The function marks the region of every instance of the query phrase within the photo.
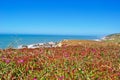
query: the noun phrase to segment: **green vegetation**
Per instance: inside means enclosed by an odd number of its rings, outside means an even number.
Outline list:
[[[12,49],[0,50],[0,80],[120,80],[120,47],[116,45],[110,44],[98,43],[94,43],[91,45],[88,43],[84,44],[82,44],[75,46],[67,46],[52,48],[45,48],[27,49],[28,48],[20,49]]]

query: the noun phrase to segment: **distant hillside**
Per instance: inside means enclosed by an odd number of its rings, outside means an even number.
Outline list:
[[[103,41],[111,42],[115,42],[120,44],[120,33],[115,33],[117,34],[111,34],[104,37]]]

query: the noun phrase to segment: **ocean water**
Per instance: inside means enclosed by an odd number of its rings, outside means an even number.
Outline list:
[[[54,42],[58,42],[65,39],[69,39],[84,40],[91,40],[100,39],[100,36],[89,36],[91,35],[86,36],[82,35],[80,36],[76,36],[70,35],[72,36],[68,35],[22,35],[18,34],[20,35],[10,34],[0,34],[0,49],[4,49],[9,47],[13,47],[16,48],[21,45],[27,45],[40,43],[44,43],[53,41]]]

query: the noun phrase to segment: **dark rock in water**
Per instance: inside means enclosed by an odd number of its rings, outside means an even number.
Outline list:
[[[40,44],[37,44],[33,45],[33,47],[38,47],[39,45]]]
[[[28,48],[28,46],[26,45],[22,45],[22,48]]]

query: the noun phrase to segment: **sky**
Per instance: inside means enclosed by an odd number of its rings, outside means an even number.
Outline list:
[[[120,33],[120,1],[118,0],[0,0],[0,33],[3,34],[54,34],[73,35],[94,35],[98,34],[99,35],[116,33]]]

